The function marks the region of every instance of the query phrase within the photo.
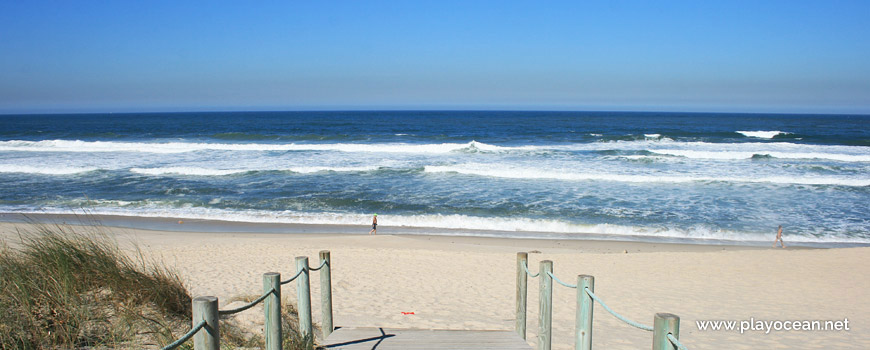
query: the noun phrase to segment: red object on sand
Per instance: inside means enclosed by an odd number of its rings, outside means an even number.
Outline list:
[[[413,315],[416,313],[412,312],[402,312],[403,315]]]

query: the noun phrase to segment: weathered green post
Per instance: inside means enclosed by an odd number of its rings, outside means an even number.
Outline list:
[[[211,296],[201,296],[195,298],[192,303],[193,308],[192,313],[192,326],[195,326],[204,320],[206,323],[205,327],[203,328],[194,335],[194,350],[220,350],[220,335],[218,313],[218,298]]]
[[[516,330],[522,339],[526,340],[527,310],[527,282],[528,276],[525,270],[528,265],[528,254],[525,252],[517,252],[517,259],[516,286]]]
[[[264,323],[265,339],[265,346],[266,350],[282,350],[281,302],[281,293],[280,274],[275,272],[263,273],[263,292],[272,294],[265,299],[264,308],[265,319]]]
[[[673,350],[678,348],[671,343],[667,336],[670,332],[675,338],[679,339],[679,328],[680,320],[678,316],[668,313],[656,313],[654,319],[653,344],[653,350]]]
[[[539,296],[540,306],[539,319],[538,346],[538,350],[551,350],[552,336],[552,279],[547,272],[553,273],[553,262],[549,260],[540,261],[540,285]]]
[[[310,274],[309,264],[307,256],[296,257],[296,262],[297,272],[302,271],[297,280],[298,313],[299,321],[299,329],[302,336],[313,336],[312,329],[311,307],[309,274]]]
[[[331,263],[330,251],[325,250],[319,252],[320,262],[322,266],[320,274],[321,296],[322,324],[323,335],[324,339],[330,335],[334,329],[333,320],[332,300],[331,277]]]
[[[587,275],[577,275],[577,305],[575,325],[575,350],[592,350],[592,340],[593,310],[594,302],[586,291],[587,287],[590,291],[594,292],[594,277]]]

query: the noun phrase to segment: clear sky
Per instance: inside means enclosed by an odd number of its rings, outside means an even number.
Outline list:
[[[376,109],[497,109],[702,111],[838,113],[870,113],[870,1],[511,1],[215,1],[27,1],[0,1],[0,113],[243,110]]]

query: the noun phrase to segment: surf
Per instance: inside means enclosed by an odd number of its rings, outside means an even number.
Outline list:
[[[485,164],[465,164],[467,165],[431,166],[424,166],[424,173],[449,173],[498,178],[526,180],[593,181],[639,183],[679,183],[710,182],[745,183],[766,183],[792,185],[827,185],[861,187],[870,186],[870,179],[827,176],[808,176],[804,177],[792,176],[761,176],[751,177],[717,176],[667,175],[633,174],[603,173],[585,173],[581,171],[515,167],[496,167]]]
[[[772,139],[780,135],[787,135],[792,134],[788,132],[778,131],[736,131],[736,133],[752,138]]]
[[[239,151],[243,152],[266,151],[334,151],[352,153],[403,153],[444,154],[452,152],[473,150],[491,152],[532,149],[537,147],[506,147],[487,144],[475,141],[464,143],[418,144],[406,143],[378,143],[374,144],[360,143],[333,143],[329,144],[309,143],[291,143],[285,144],[263,143],[210,143],[188,142],[134,142],[62,140],[25,141],[19,140],[12,141],[0,141],[0,151],[21,152],[60,152],[83,153],[125,152],[148,153],[162,153],[166,154],[205,151]]]
[[[66,175],[81,174],[96,171],[101,169],[94,167],[47,166],[10,165],[0,165],[0,173],[12,173],[31,174],[54,175]]]
[[[584,224],[555,219],[542,219],[519,217],[485,217],[456,214],[443,215],[439,214],[400,215],[384,215],[381,230],[410,234],[416,233],[450,235],[539,239],[602,239],[635,240],[663,239],[680,242],[752,242],[769,244],[771,233],[765,232],[724,230],[705,226],[682,228],[663,226],[632,226],[609,224]],[[89,215],[105,215],[150,218],[177,218],[187,220],[202,220],[251,223],[358,226],[363,233],[371,219],[369,214],[357,213],[282,211],[240,210],[205,208],[150,208],[128,207],[105,208],[96,207],[88,210]],[[870,238],[839,235],[820,236],[805,234],[791,234],[785,237],[791,242],[824,244],[839,243],[870,244]],[[68,209],[56,208],[44,208],[38,211],[23,209],[8,211],[26,214],[54,214],[65,215],[73,213]]]

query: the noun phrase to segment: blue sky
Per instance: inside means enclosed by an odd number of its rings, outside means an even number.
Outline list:
[[[830,113],[870,113],[870,1],[447,1],[33,1],[0,2],[0,113],[248,110],[373,109],[500,109],[708,111]]]

